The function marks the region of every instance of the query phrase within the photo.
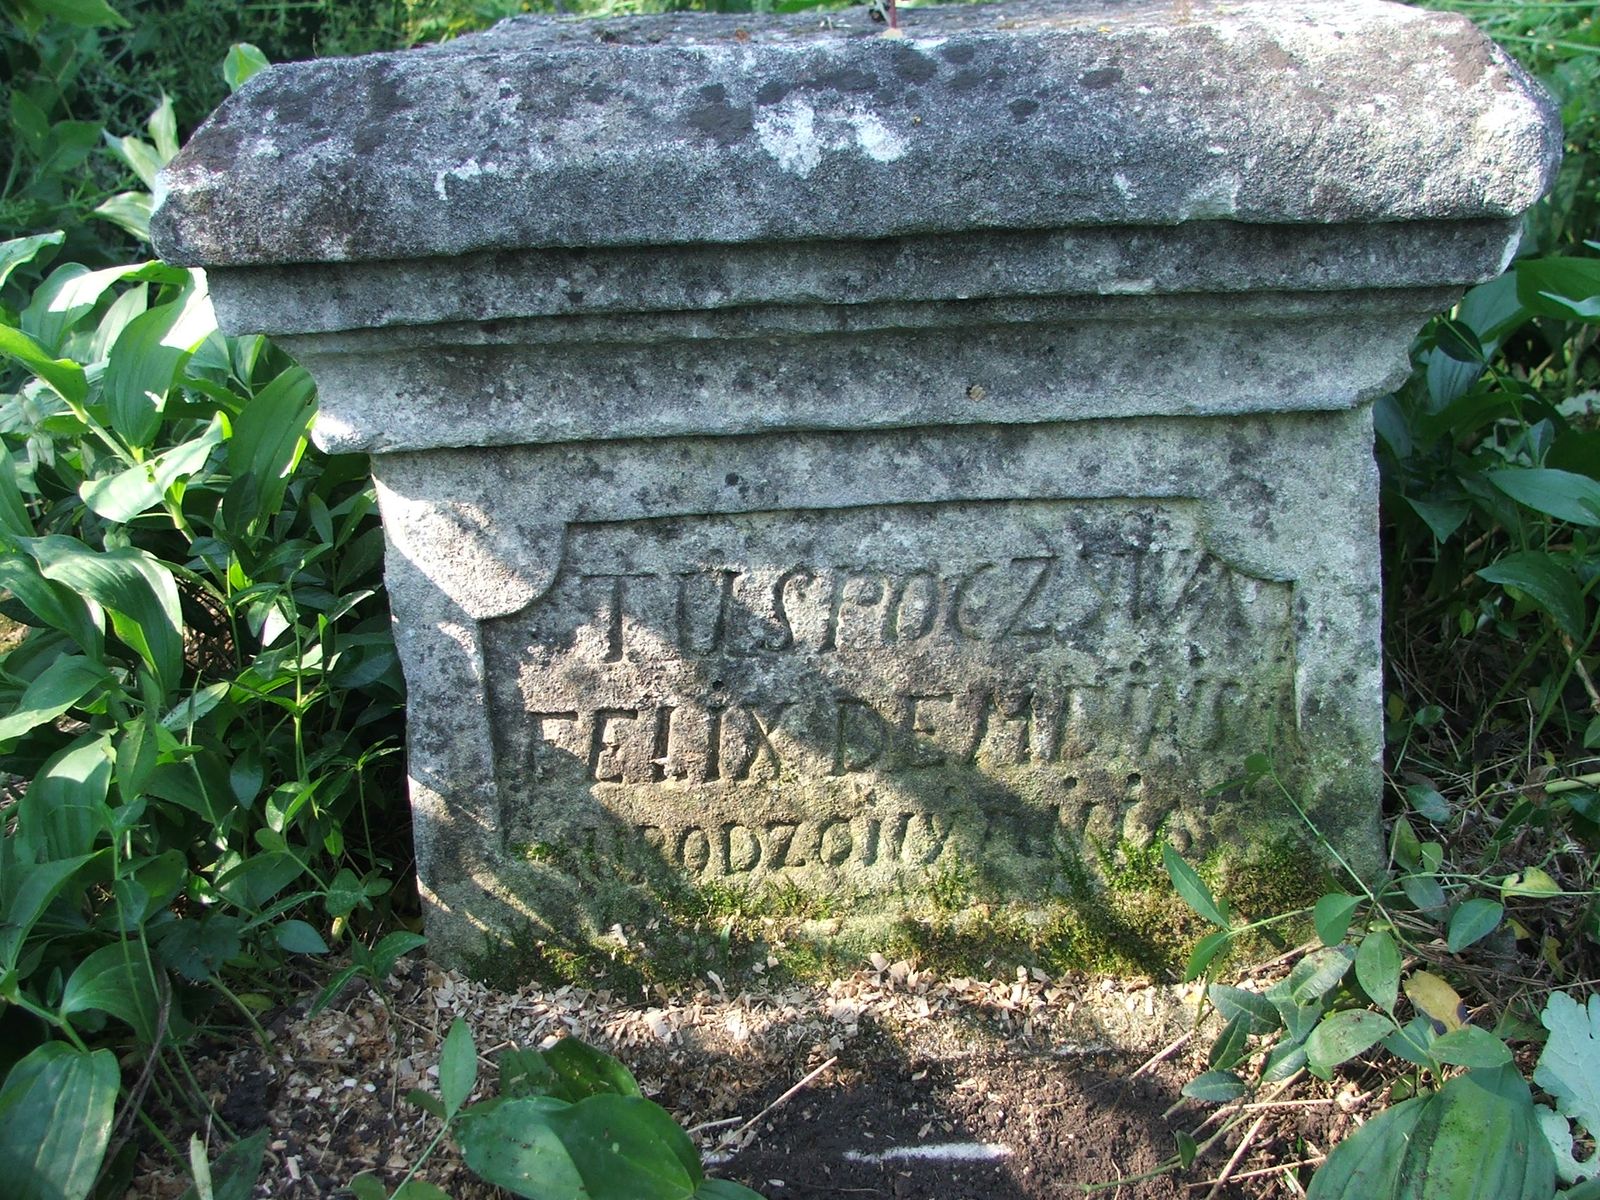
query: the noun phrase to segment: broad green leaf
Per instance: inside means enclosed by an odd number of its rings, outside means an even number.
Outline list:
[[[1319,937],[1325,947],[1333,947],[1342,943],[1347,933],[1352,916],[1363,898],[1343,893],[1330,893],[1319,898],[1313,909],[1313,921]]]
[[[238,955],[243,949],[243,921],[223,913],[212,913],[202,917],[188,917],[165,926],[156,952],[161,961],[194,982],[204,982],[212,978],[226,961]]]
[[[35,531],[18,484],[16,463],[9,454],[0,454],[0,532],[15,538],[34,536]]]
[[[1187,1083],[1181,1090],[1182,1095],[1207,1103],[1224,1103],[1242,1096],[1247,1089],[1242,1080],[1230,1071],[1211,1070],[1206,1072]]]
[[[679,1125],[658,1105],[640,1097],[610,1093],[593,1096],[550,1113],[545,1120],[558,1136],[590,1193],[597,1199],[614,1196],[615,1200],[641,1200],[646,1197],[691,1196],[704,1177],[697,1150]]]
[[[114,758],[110,735],[81,739],[57,752],[42,767],[18,803],[18,831],[30,845],[41,846],[51,860],[69,859],[90,853],[100,832],[107,827],[108,810],[106,806]]]
[[[64,399],[73,404],[81,406],[87,397],[88,383],[83,367],[72,360],[54,358],[36,341],[23,332],[8,325],[0,324],[0,354],[14,358]]]
[[[617,1059],[576,1038],[567,1037],[557,1042],[543,1053],[545,1060],[557,1077],[562,1080],[562,1089],[554,1094],[573,1102],[592,1096],[611,1094],[636,1098],[642,1094],[631,1072]]]
[[[439,1066],[440,1093],[448,1116],[453,1116],[462,1108],[476,1084],[478,1067],[475,1044],[470,1030],[463,1019],[457,1018],[448,1032],[442,1047]]]
[[[128,191],[115,194],[109,197],[92,210],[92,215],[115,224],[141,240],[148,241],[150,236],[149,229],[154,206],[153,197],[147,192]]]
[[[58,268],[35,289],[28,305],[20,315],[19,328],[50,353],[58,351],[66,334],[95,307],[104,293],[122,279],[140,270],[141,264],[119,266],[93,271],[77,263],[68,263]]]
[[[1204,919],[1224,930],[1228,928],[1230,923],[1224,910],[1215,899],[1209,889],[1194,870],[1169,843],[1163,843],[1161,852],[1164,866],[1180,896]]]
[[[1355,967],[1357,981],[1368,996],[1378,1007],[1391,1014],[1398,996],[1401,959],[1393,938],[1385,929],[1367,933],[1356,952]]]
[[[107,26],[125,28],[129,23],[105,0],[43,0],[42,10],[53,18],[75,25],[87,27]]]
[[[1303,1043],[1285,1041],[1276,1045],[1268,1056],[1262,1068],[1261,1079],[1263,1083],[1281,1082],[1305,1067],[1308,1060],[1306,1051]]]
[[[1248,1052],[1248,1042],[1251,1018],[1248,1013],[1240,1013],[1229,1019],[1212,1044],[1208,1056],[1208,1066],[1215,1070],[1229,1070],[1242,1061]]]
[[[0,243],[0,288],[4,285],[16,268],[31,261],[48,248],[62,245],[65,235],[60,231],[12,239]]]
[[[1554,1187],[1554,1161],[1538,1123],[1528,1086],[1510,1064],[1492,1069],[1473,1069],[1446,1082],[1439,1091],[1424,1099],[1422,1116],[1411,1132],[1407,1154],[1399,1174],[1397,1200],[1550,1200]]]
[[[1589,994],[1586,1006],[1564,992],[1552,992],[1541,1015],[1541,1022],[1550,1034],[1534,1072],[1534,1081],[1555,1099],[1563,1115],[1579,1121],[1592,1137],[1600,1133],[1600,995]]]
[[[1334,1147],[1325,1162],[1316,1172],[1307,1193],[1307,1200],[1386,1200],[1397,1195],[1399,1176],[1411,1143],[1411,1134],[1424,1114],[1425,1098],[1418,1097],[1393,1106],[1370,1119]]]
[[[1578,578],[1568,561],[1543,551],[1524,551],[1508,555],[1479,570],[1478,575],[1485,581],[1516,588],[1538,608],[1550,616],[1560,630],[1575,639],[1583,637],[1585,624],[1585,602]]]
[[[135,940],[122,940],[97,949],[81,960],[67,981],[59,1007],[63,1015],[93,1010],[104,1012],[121,1020],[131,1027],[145,1046],[153,1046],[159,1036],[161,999],[166,979],[150,961],[142,943]]]
[[[1417,874],[1404,877],[1401,881],[1402,890],[1409,900],[1422,912],[1432,914],[1445,907],[1447,898],[1440,883],[1430,874]]]
[[[392,1200],[451,1200],[450,1196],[436,1185],[417,1178],[413,1178],[404,1182],[393,1195]]]
[[[461,1115],[454,1132],[467,1166],[485,1181],[532,1200],[600,1200],[605,1193],[591,1191],[549,1120],[550,1116],[572,1106],[547,1096],[510,1099],[492,1107],[478,1106]]]
[[[1432,1023],[1426,1016],[1418,1016],[1383,1041],[1382,1045],[1388,1052],[1416,1066],[1432,1069],[1434,1063],[1430,1053],[1432,1045],[1437,1039]]]
[[[426,936],[399,929],[384,936],[371,952],[371,972],[378,981],[384,979],[394,968],[399,959],[412,950],[426,944]]]
[[[325,908],[329,915],[335,918],[347,916],[358,907],[370,907],[359,878],[349,868],[341,868],[331,883],[324,899]]]
[[[357,1200],[390,1200],[388,1189],[375,1175],[363,1173],[352,1178],[347,1186]]]
[[[328,952],[328,946],[318,931],[308,923],[300,920],[287,920],[277,925],[273,931],[275,939],[281,948],[291,953],[314,954],[323,954]]]
[[[1224,1020],[1230,1021],[1241,1016],[1246,1017],[1249,1034],[1264,1035],[1281,1027],[1282,1020],[1273,1002],[1264,995],[1239,988],[1213,984],[1207,990],[1208,997]]]
[[[307,371],[293,367],[279,375],[247,404],[234,422],[227,449],[228,467],[235,480],[224,500],[224,515],[231,528],[255,530],[274,516],[280,508],[288,481],[305,448],[305,434],[315,413],[315,386]]]
[[[105,667],[81,655],[61,655],[25,688],[13,711],[0,719],[0,742],[18,737],[41,725],[51,722],[65,713],[109,678]]]
[[[1466,1007],[1461,997],[1445,980],[1430,972],[1418,970],[1407,976],[1403,984],[1403,990],[1417,1010],[1432,1020],[1443,1032],[1462,1028],[1466,1022]]]
[[[763,1200],[760,1194],[736,1182],[714,1179],[704,1179],[693,1194],[692,1200]]]
[[[1183,982],[1189,982],[1205,974],[1216,955],[1226,946],[1232,935],[1231,930],[1221,929],[1203,936],[1196,944],[1187,962]]]
[[[6,857],[17,852],[16,840],[7,839],[0,843],[0,863],[7,869],[0,873],[0,906],[6,915],[0,923],[0,975],[16,967],[30,931],[49,905],[92,859],[104,857],[110,853],[109,848],[94,855],[85,854],[63,859],[38,862],[17,862]]]
[[[269,65],[267,58],[255,45],[248,43],[236,43],[229,48],[221,70],[230,92],[236,91],[251,77]]]
[[[1466,501],[1426,501],[1406,496],[1406,502],[1425,522],[1438,542],[1443,543],[1463,524],[1471,512],[1471,507]]]
[[[49,1042],[35,1049],[14,1065],[0,1090],[0,1178],[5,1179],[8,1200],[84,1200],[93,1185],[110,1137],[121,1075],[111,1050],[77,1051],[60,1042]]]
[[[106,402],[110,409],[112,427],[133,446],[148,446],[160,425],[167,396],[189,356],[217,328],[208,296],[198,283],[193,283],[179,300],[152,308],[129,322],[112,348],[103,382]]]
[[[94,551],[75,539],[59,535],[21,541],[22,548],[36,560],[42,575],[94,600],[105,609],[119,638],[148,663],[166,690],[175,687],[182,672],[183,626],[176,585],[170,570],[145,551],[131,547]]]
[[[212,450],[224,441],[224,422],[221,414],[216,414],[203,433],[148,460],[112,474],[84,482],[79,489],[80,496],[89,508],[107,521],[122,524],[159,505],[177,482],[200,471],[211,456]]]
[[[1485,477],[1495,486],[1520,504],[1557,519],[1585,526],[1600,526],[1600,482],[1585,475],[1559,469],[1510,467],[1489,472]]]
[[[179,153],[175,112],[171,98],[163,92],[160,102],[147,119],[146,127],[154,143],[162,165],[172,160]]]
[[[1365,1009],[1351,1009],[1330,1014],[1313,1030],[1306,1043],[1309,1068],[1321,1078],[1327,1078],[1334,1067],[1369,1050],[1396,1029],[1395,1023],[1385,1015]]]
[[[1345,946],[1320,948],[1305,956],[1291,971],[1287,981],[1291,1000],[1298,1005],[1307,1005],[1317,1000],[1338,985],[1349,970],[1355,953]]]
[[[1499,926],[1504,913],[1504,905],[1481,897],[1465,901],[1452,915],[1447,928],[1447,946],[1452,953],[1457,953],[1487,936]]]
[[[1518,297],[1522,305],[1536,314],[1566,319],[1592,320],[1600,317],[1600,259],[1572,257],[1549,257],[1538,259],[1526,259],[1516,264]]]
[[[1437,1038],[1431,1046],[1431,1054],[1437,1061],[1472,1068],[1493,1068],[1512,1062],[1511,1052],[1505,1042],[1484,1030],[1471,1025],[1464,1025]]]
[[[1427,820],[1436,824],[1447,821],[1451,815],[1448,803],[1438,789],[1431,784],[1415,784],[1406,786],[1407,801],[1412,809]]]
[[[36,623],[64,633],[91,658],[99,659],[103,652],[103,637],[101,629],[104,614],[99,606],[72,589],[46,579],[35,562],[17,555],[0,554],[0,584],[36,618]]]

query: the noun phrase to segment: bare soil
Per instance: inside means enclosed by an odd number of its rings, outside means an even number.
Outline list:
[[[268,1127],[271,1147],[254,1196],[305,1199],[335,1196],[360,1171],[375,1171],[393,1187],[438,1131],[438,1122],[404,1098],[411,1088],[435,1090],[439,1043],[457,1015],[470,1022],[481,1054],[480,1095],[493,1094],[495,1053],[508,1046],[540,1046],[573,1034],[615,1053],[632,1068],[646,1091],[692,1130],[712,1174],[741,1181],[771,1198],[882,1197],[898,1200],[1011,1200],[1079,1196],[1097,1186],[1116,1200],[1303,1196],[1309,1168],[1370,1101],[1312,1081],[1222,1111],[1179,1099],[1180,1087],[1202,1069],[1210,1032],[1190,1029],[1196,992],[1139,981],[1053,979],[1019,970],[1011,980],[944,979],[906,964],[881,961],[832,983],[730,990],[714,976],[693,994],[626,997],[572,986],[499,993],[415,959],[379,993],[359,984],[314,1018],[303,1003],[275,1014],[267,1047],[252,1040],[204,1044],[189,1062],[216,1112],[204,1133],[220,1152],[224,1126],[240,1137]],[[485,1200],[505,1194],[471,1176],[446,1140],[418,1174],[460,1200]],[[157,1149],[144,1155],[132,1195],[177,1200],[189,1183],[181,1166]],[[1151,1174],[1173,1155],[1180,1128],[1202,1141],[1229,1125],[1186,1171]],[[181,1146],[193,1128],[176,1118],[168,1137]]]

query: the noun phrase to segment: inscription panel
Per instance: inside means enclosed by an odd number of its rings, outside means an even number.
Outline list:
[[[954,862],[1008,889],[1043,890],[1055,879],[1064,850],[1151,834],[1182,805],[1189,819],[1239,756],[1263,745],[1289,712],[1293,662],[1290,584],[1259,580],[1228,565],[1207,548],[1193,502],[1124,500],[957,503],[644,520],[571,526],[553,587],[523,612],[484,624],[484,646],[496,741],[502,839],[511,851],[538,858],[577,853],[586,863],[664,865],[696,880],[812,879],[845,896],[886,895]]]

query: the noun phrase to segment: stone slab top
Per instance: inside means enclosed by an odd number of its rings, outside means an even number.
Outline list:
[[[825,14],[512,19],[484,33],[422,50],[279,65],[258,75],[214,113],[167,170],[152,230],[168,261],[206,267],[415,259],[495,250],[868,239],[968,231],[1177,224],[1205,219],[1277,224],[1512,218],[1543,194],[1560,159],[1560,120],[1545,93],[1464,18],[1369,0],[1011,0],[996,4],[902,9],[902,36],[885,36],[860,8]]]

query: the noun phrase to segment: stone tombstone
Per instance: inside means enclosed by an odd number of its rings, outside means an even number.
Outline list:
[[[1405,377],[1409,340],[1428,316],[1503,268],[1559,160],[1559,126],[1548,98],[1464,19],[1368,0],[1056,0],[902,10],[903,36],[883,35],[862,9],[784,16],[519,18],[438,48],[272,67],[221,107],[168,170],[154,229],[167,260],[206,268],[223,327],[279,337],[320,384],[319,445],[371,454],[388,538],[387,578],[410,697],[408,755],[419,871],[435,955],[480,964],[537,944],[573,949],[670,923],[696,891],[787,911],[824,896],[831,934],[868,941],[939,889],[1046,914],[1120,851],[1166,837],[1191,856],[1242,855],[1305,832],[1280,790],[1220,791],[1250,753],[1268,753],[1329,842],[1359,868],[1378,863],[1382,678],[1373,401]]]

